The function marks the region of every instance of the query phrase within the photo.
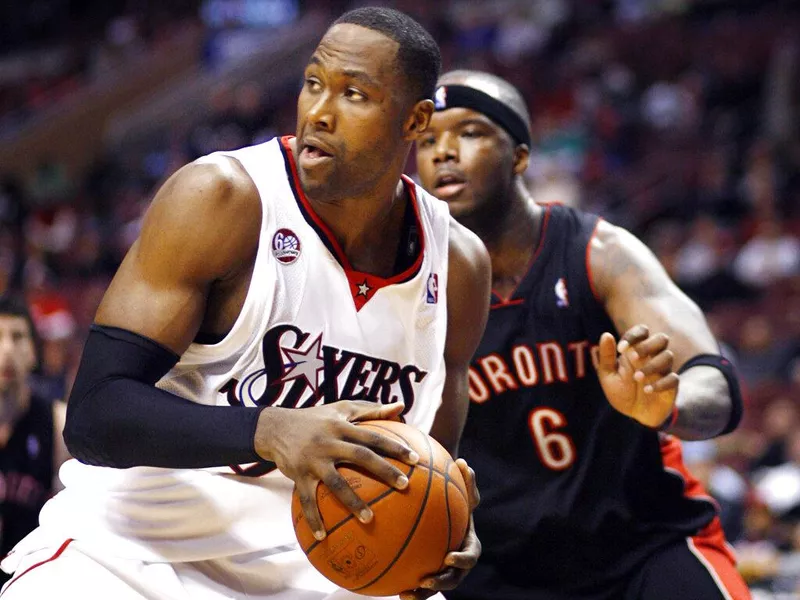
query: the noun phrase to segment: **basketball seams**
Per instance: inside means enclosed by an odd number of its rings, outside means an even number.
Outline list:
[[[428,480],[426,490],[421,503],[414,523],[407,537],[395,556],[381,572],[369,582],[357,588],[353,588],[349,591],[357,592],[368,587],[378,581],[392,569],[403,554],[413,538],[425,511],[432,486],[434,469],[428,467]],[[429,463],[433,464],[433,449],[427,436],[423,436],[425,442],[428,447],[428,453]]]
[[[399,491],[392,487],[389,487],[388,489],[366,503],[370,507],[375,505],[380,501],[393,493]],[[327,534],[330,535],[355,517],[351,512],[350,514],[327,530]],[[320,544],[325,540],[316,540],[304,551],[308,555]],[[412,465],[407,475],[410,480],[416,467]]]
[[[418,552],[427,566],[424,571],[433,570],[432,561],[438,561],[440,536],[446,553],[452,551],[458,541],[451,538],[461,529],[467,496],[461,474],[453,471],[457,466],[447,450],[422,431],[389,422],[384,425],[373,422],[363,422],[366,428],[417,449],[420,459],[415,465],[408,465],[388,458],[407,475],[412,485],[409,499],[405,499],[405,490],[398,490],[356,467],[355,471],[371,480],[364,490],[365,504],[373,509],[380,520],[386,510],[391,515],[394,503],[402,503],[403,518],[394,525],[391,519],[379,522],[376,527],[362,526],[354,515],[339,503],[335,511],[339,520],[328,529],[328,536],[322,541],[310,539],[305,529],[301,535],[298,527],[301,521],[295,523],[298,540],[304,539],[309,545],[305,552],[312,564],[324,575],[335,582],[344,577],[339,584],[353,592],[367,594],[380,590],[394,590],[396,584],[409,585],[421,575]],[[373,542],[381,549],[373,548],[377,555],[363,560],[377,561],[376,570],[364,563],[360,572],[353,571],[364,556],[364,552],[354,558],[344,554],[336,561],[328,555],[335,550],[337,554],[344,540],[359,540],[363,534],[368,550]],[[430,527],[437,528],[435,547],[426,547]],[[336,467],[345,469],[349,482],[354,465],[343,464]],[[323,498],[325,515],[332,498]],[[390,545],[381,541],[385,534],[391,538]],[[427,469],[427,474],[415,473],[417,467]],[[451,482],[458,490],[458,495],[448,489]],[[298,510],[296,497],[293,501],[293,514]],[[423,489],[422,477],[428,477]],[[316,552],[320,545],[324,550],[320,553]],[[384,505],[379,504],[388,498]]]
[[[458,491],[468,506],[469,504],[469,500],[467,495],[449,474],[449,465],[456,463],[451,460],[447,463],[446,467],[448,471],[443,473],[436,470],[435,472],[442,476],[445,481],[445,489],[449,488],[449,484],[452,483]]]

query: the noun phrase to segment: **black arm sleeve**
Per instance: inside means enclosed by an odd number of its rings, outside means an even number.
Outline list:
[[[695,366],[709,366],[718,369],[724,376],[728,385],[731,402],[731,412],[728,422],[723,430],[719,435],[724,435],[732,432],[737,428],[743,416],[744,406],[740,385],[736,372],[730,360],[720,355],[704,354],[700,354],[695,356],[682,365],[678,372],[679,374]]]
[[[154,341],[124,329],[94,325],[90,330],[74,385],[69,399],[64,437],[69,451],[76,458],[88,464],[121,468],[136,466],[149,466],[173,468],[195,468],[263,462],[254,449],[254,436],[260,408],[210,406],[200,405],[154,387],[155,383],[177,363],[179,357]]]

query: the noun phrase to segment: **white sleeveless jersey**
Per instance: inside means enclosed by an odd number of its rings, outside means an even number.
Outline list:
[[[213,345],[192,344],[174,367],[157,386],[203,405],[276,406],[302,408],[349,398],[376,402],[405,401],[407,422],[428,432],[441,400],[445,371],[443,356],[446,326],[449,213],[445,205],[404,177],[412,202],[408,243],[416,260],[404,273],[385,279],[353,270],[338,244],[302,193],[288,137],[226,153],[240,162],[255,183],[262,201],[262,227],[251,283],[241,312],[228,336]],[[253,465],[197,470],[178,470],[143,467],[122,470],[90,466],[71,460],[62,467],[61,478],[66,488],[43,508],[41,524],[80,544],[120,556],[153,561],[193,561],[262,551],[295,543],[290,514],[291,481],[280,472]]]

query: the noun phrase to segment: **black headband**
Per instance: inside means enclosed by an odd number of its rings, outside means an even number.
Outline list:
[[[459,107],[472,109],[485,115],[495,122],[508,132],[517,144],[525,144],[529,146],[531,142],[529,129],[523,119],[515,112],[505,104],[486,93],[471,87],[460,85],[442,85],[437,88],[434,97],[435,111],[441,111],[451,108]]]

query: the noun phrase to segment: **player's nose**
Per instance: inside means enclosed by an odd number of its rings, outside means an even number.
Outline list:
[[[326,92],[319,95],[315,102],[311,105],[306,115],[308,122],[312,124],[318,129],[329,131],[334,129],[336,121],[334,111],[331,100],[331,94]]]
[[[439,164],[443,162],[454,161],[458,161],[458,146],[455,137],[446,132],[437,137],[434,145],[433,160],[434,164]]]

